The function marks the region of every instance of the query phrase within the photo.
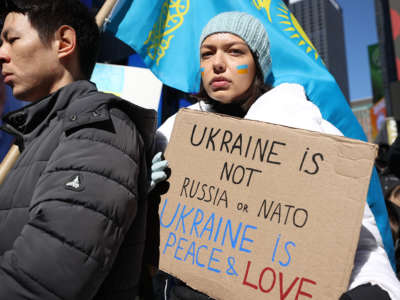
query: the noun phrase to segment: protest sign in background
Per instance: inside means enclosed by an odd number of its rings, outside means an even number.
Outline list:
[[[159,210],[161,231],[160,248],[160,269],[180,278],[188,284],[216,299],[258,299],[262,297],[270,299],[289,299],[308,298],[337,300],[347,288],[354,260],[371,172],[377,149],[375,145],[356,140],[254,121],[240,119],[190,110],[183,110],[178,113],[171,139],[165,154],[171,168],[170,190],[162,199]]]
[[[97,63],[92,74],[91,79],[96,85],[99,90],[104,92],[113,93],[122,98],[142,107],[158,110],[159,102],[161,96],[162,84],[160,80],[156,78],[152,72],[148,69],[144,68],[123,66],[117,65]]]

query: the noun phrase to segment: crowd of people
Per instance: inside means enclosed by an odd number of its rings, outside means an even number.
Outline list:
[[[380,179],[386,205],[389,217],[389,219],[394,245],[397,273],[397,277],[400,278],[400,137],[397,137],[393,144],[389,145],[387,141],[383,141],[379,143],[379,151],[375,163]]]
[[[99,92],[89,79],[95,65],[100,33],[93,17],[79,0],[6,0],[0,6],[2,23],[0,54],[0,64],[4,83],[10,86],[15,98],[30,102],[26,106],[3,117],[3,128],[14,136],[21,155],[0,187],[0,299],[68,299],[72,300],[107,299],[210,299],[207,295],[191,289],[178,279],[157,270],[159,247],[158,201],[161,193],[167,191],[168,162],[161,156],[170,138],[175,116],[170,117],[156,132],[156,113],[123,100],[114,95]],[[249,119],[263,121],[336,135],[342,135],[338,129],[323,118],[318,108],[308,99],[303,87],[299,84],[285,83],[272,87],[264,82],[271,72],[270,42],[265,28],[257,18],[241,12],[226,12],[213,17],[202,30],[199,43],[201,75],[200,92],[194,96],[198,102],[188,108]],[[400,299],[400,284],[390,264],[370,208],[366,203],[355,263],[348,289],[340,299]],[[400,140],[391,148],[391,165],[395,174],[400,166]],[[400,192],[394,188],[385,193],[396,211],[396,198]],[[393,236],[397,246],[399,222],[389,210],[393,227]]]

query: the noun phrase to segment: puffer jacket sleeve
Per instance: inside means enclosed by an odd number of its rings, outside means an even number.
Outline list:
[[[67,127],[38,182],[31,202],[29,220],[14,243],[13,248],[0,257],[0,299],[18,300],[22,299],[41,300],[60,299],[87,300],[92,298],[109,272],[124,237],[136,216],[139,199],[138,177],[142,175],[143,141],[135,126],[122,111],[115,109],[102,111],[106,115],[101,122]]]

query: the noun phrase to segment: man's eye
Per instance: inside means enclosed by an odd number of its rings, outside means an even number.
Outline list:
[[[17,37],[10,37],[12,38],[8,38],[7,41],[9,44],[13,44],[13,43],[20,38]]]

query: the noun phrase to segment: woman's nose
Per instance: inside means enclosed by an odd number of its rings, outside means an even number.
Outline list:
[[[226,68],[226,63],[224,59],[223,54],[217,53],[214,58],[213,65],[214,72],[218,74],[224,72]]]

